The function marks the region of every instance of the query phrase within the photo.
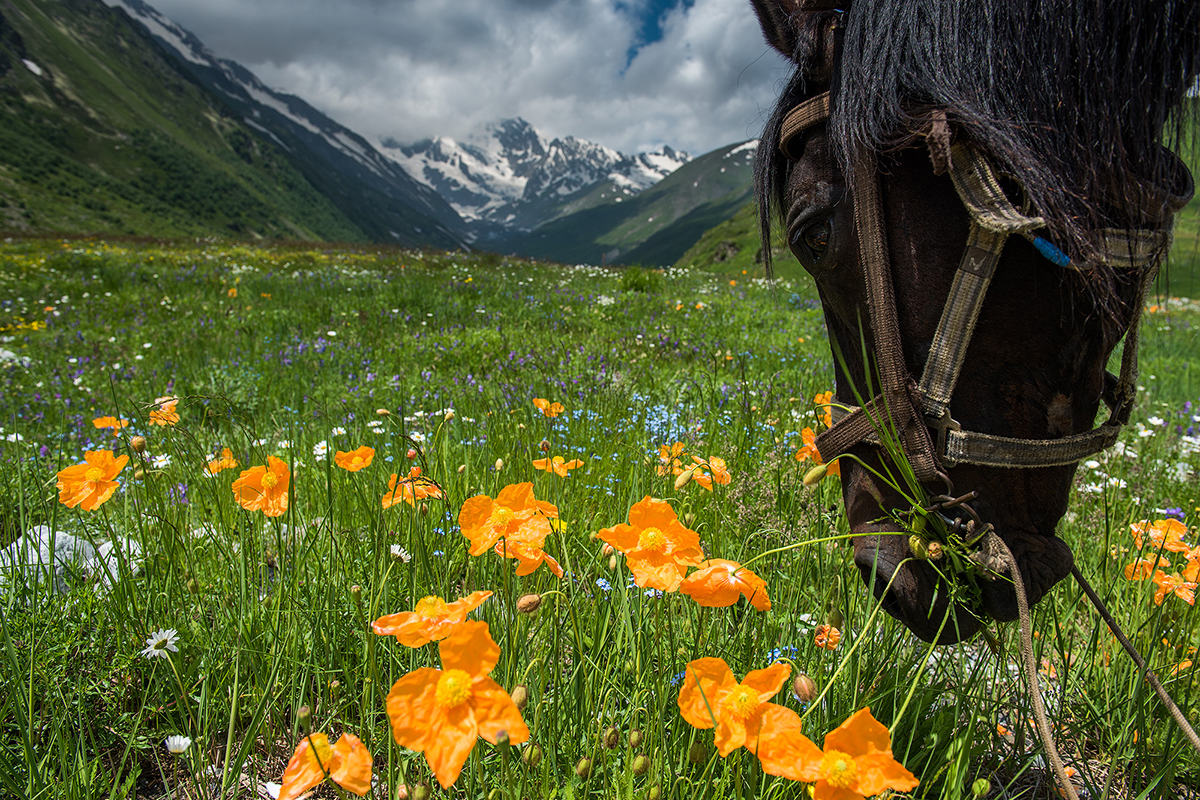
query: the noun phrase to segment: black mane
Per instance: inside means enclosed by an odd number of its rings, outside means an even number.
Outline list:
[[[843,17],[842,53],[833,84],[832,134],[845,174],[860,149],[882,152],[911,143],[932,109],[945,109],[951,121],[989,153],[1000,168],[1018,179],[1057,243],[1070,253],[1089,255],[1098,228],[1145,226],[1165,216],[1167,200],[1147,187],[1179,186],[1177,160],[1160,145],[1179,145],[1200,101],[1185,99],[1200,73],[1200,0],[855,0]],[[788,163],[777,151],[781,117],[808,93],[806,77],[814,37],[808,32],[831,12],[794,14],[797,68],[764,132],[756,169],[765,254],[769,252],[771,208],[781,208]]]

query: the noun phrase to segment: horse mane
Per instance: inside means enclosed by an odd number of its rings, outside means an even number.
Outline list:
[[[1200,73],[1200,3],[1195,0],[853,0],[849,12],[799,12],[792,15],[795,70],[766,127],[755,168],[765,253],[769,254],[771,211],[782,208],[789,163],[778,151],[780,122],[792,106],[809,95],[808,81],[818,30],[835,13],[843,14],[841,56],[832,84],[831,136],[846,177],[859,151],[885,152],[912,144],[935,108],[944,110],[951,122],[989,154],[999,168],[1019,181],[1034,209],[1045,218],[1050,238],[1074,256],[1091,256],[1100,227],[1132,228],[1155,224],[1177,209],[1157,187],[1180,187],[1178,160],[1161,145],[1177,147],[1190,135],[1195,143],[1199,100],[1187,98]]]

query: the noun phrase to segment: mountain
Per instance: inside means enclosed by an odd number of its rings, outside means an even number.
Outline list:
[[[601,182],[612,182],[625,196],[632,196],[663,179],[690,160],[690,155],[665,147],[653,152],[629,155],[571,136],[549,140],[525,120],[516,118],[489,125],[461,141],[445,137],[430,138],[407,146],[386,138],[381,147],[413,177],[444,197],[464,219],[472,222],[477,235],[487,242],[513,231],[530,230],[576,209],[576,201]]]
[[[359,227],[368,240],[453,247],[472,237],[463,220],[437,191],[413,179],[405,169],[367,142],[363,137],[322,114],[299,97],[270,89],[240,63],[218,58],[193,35],[141,0],[105,0],[109,5],[121,9],[146,30],[201,85],[215,93],[244,124],[282,149],[285,158],[307,181]]]
[[[497,239],[490,249],[575,263],[618,263],[663,266],[673,264],[704,232],[734,215],[751,198],[753,165],[758,141],[753,140],[723,147],[685,163],[662,180],[636,194],[618,180],[603,181],[572,200],[568,211],[530,231],[519,231]]]

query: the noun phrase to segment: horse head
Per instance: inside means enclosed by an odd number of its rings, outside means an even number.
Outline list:
[[[1136,327],[1145,292],[1169,246],[1172,216],[1193,193],[1190,173],[1160,141],[1200,69],[1200,14],[1195,3],[1127,0],[1098,12],[1096,4],[1024,0],[752,0],[768,42],[796,65],[760,143],[757,170],[764,253],[769,253],[772,216],[781,217],[791,251],[816,281],[836,362],[835,425],[816,440],[823,460],[838,458],[856,565],[887,611],[923,640],[949,644],[971,637],[988,617],[1007,622],[1018,617],[1012,563],[1033,605],[1073,569],[1072,549],[1056,535],[1079,460],[1112,444],[1128,417],[1136,384]],[[1125,337],[1121,374],[1107,373],[1105,365]],[[1095,426],[1103,402],[1111,409]]]

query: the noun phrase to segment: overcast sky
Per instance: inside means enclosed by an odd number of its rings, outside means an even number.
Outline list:
[[[668,145],[698,155],[725,144],[758,136],[786,70],[783,60],[765,45],[748,0],[150,0],[151,5],[198,36],[216,55],[240,62],[271,86],[300,96],[322,111],[374,141],[390,136],[404,143],[438,135],[461,138],[478,125],[522,116],[549,137],[573,135],[631,153]]]

